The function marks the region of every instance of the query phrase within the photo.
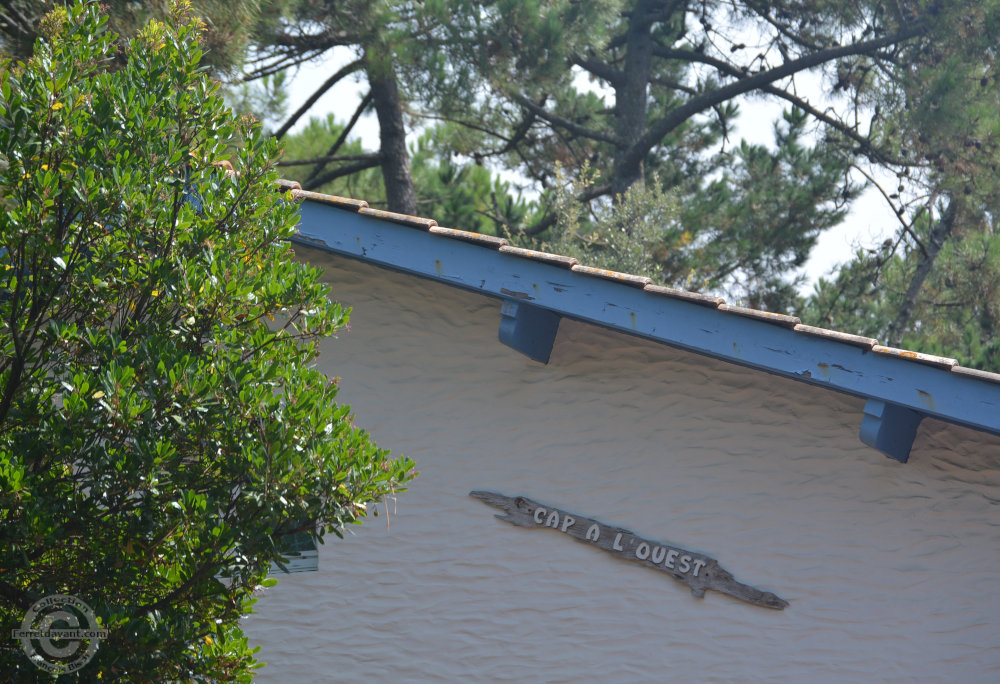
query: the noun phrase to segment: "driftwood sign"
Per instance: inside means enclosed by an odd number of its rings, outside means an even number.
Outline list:
[[[470,495],[506,513],[495,517],[515,525],[525,527],[548,527],[567,534],[580,542],[593,545],[623,560],[629,560],[668,573],[676,580],[689,586],[694,596],[703,597],[706,589],[721,592],[755,605],[781,610],[789,603],[773,594],[736,581],[732,574],[720,567],[715,559],[668,544],[645,539],[628,530],[611,526],[549,506],[543,505],[525,497],[511,497],[489,491],[471,491]]]

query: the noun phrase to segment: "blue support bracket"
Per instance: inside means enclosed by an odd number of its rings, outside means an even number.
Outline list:
[[[551,311],[531,305],[521,301],[504,300],[501,311],[502,316],[499,328],[499,339],[502,343],[531,358],[544,364],[548,363],[561,317]]]
[[[920,423],[924,415],[914,410],[876,399],[870,399],[865,403],[863,420],[860,430],[860,438],[862,442],[880,451],[888,457],[906,463]]]

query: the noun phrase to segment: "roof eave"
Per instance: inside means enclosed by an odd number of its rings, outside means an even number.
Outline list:
[[[300,205],[299,243],[518,304],[525,312],[535,309],[592,323],[714,358],[867,399],[862,440],[898,460],[905,461],[919,420],[926,415],[1000,436],[1000,387],[993,374],[964,372],[952,360],[866,344],[867,339],[797,324],[791,317],[755,312],[710,301],[672,296],[673,291],[610,272],[574,267],[576,260],[508,248],[500,238],[484,242],[459,239],[442,229],[431,235],[431,226],[360,213],[354,208],[308,197]],[[549,324],[539,332],[544,337],[555,337]],[[516,307],[506,307],[505,318],[516,317]]]

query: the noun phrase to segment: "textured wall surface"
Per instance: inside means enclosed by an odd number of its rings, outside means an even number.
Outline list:
[[[544,682],[781,681],[994,682],[1000,674],[1000,438],[925,419],[907,465],[891,461],[858,441],[863,401],[564,319],[548,366],[533,362],[497,342],[500,302],[301,248],[300,255],[325,266],[337,300],[355,307],[350,330],[325,346],[320,367],[343,379],[341,396],[380,445],[416,459],[421,474],[411,488],[343,541],[332,538],[320,550],[320,571],[280,577],[278,585],[265,591],[245,627],[267,664],[258,681],[521,681]],[[473,488],[525,496],[718,559],[737,579],[791,601],[783,612],[756,607],[711,591],[701,600],[667,575],[612,557],[551,530],[517,528],[493,519],[495,511],[467,495]]]

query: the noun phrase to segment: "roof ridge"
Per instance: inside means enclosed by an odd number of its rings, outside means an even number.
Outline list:
[[[366,201],[303,190],[298,182],[280,179],[276,182],[280,189],[291,192],[293,198],[314,201],[340,209],[418,229],[448,239],[457,239],[513,256],[546,263],[570,270],[579,274],[619,283],[626,287],[640,289],[652,295],[682,300],[715,309],[723,313],[750,318],[786,328],[800,334],[828,339],[905,361],[931,366],[960,375],[1000,384],[1000,373],[960,366],[957,359],[881,345],[876,339],[830,329],[803,324],[798,317],[728,304],[722,298],[655,284],[647,277],[588,266],[581,263],[574,257],[513,246],[504,238],[463,230],[438,226],[436,220],[393,212],[371,209]]]

